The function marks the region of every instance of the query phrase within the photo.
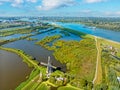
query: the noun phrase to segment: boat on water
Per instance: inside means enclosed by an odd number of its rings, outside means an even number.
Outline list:
[[[93,27],[83,26],[83,28],[84,28],[94,29],[95,31],[96,27]]]

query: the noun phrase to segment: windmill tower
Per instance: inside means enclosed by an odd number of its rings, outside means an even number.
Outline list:
[[[50,60],[50,56],[48,56],[48,60],[47,69],[46,73],[47,71],[47,76],[49,77],[52,72],[52,64],[51,66],[52,61]]]

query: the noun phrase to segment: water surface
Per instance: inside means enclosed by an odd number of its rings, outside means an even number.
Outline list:
[[[11,40],[9,39],[19,38],[19,37],[27,35],[28,34],[15,34],[13,35],[5,36],[1,37],[0,35],[0,40]]]
[[[18,41],[12,42],[4,45],[4,47],[14,48],[23,50],[23,52],[24,50],[26,54],[27,52],[27,54],[32,56],[38,60],[39,62],[43,62],[47,63],[48,59],[48,55],[49,56],[51,57],[52,64],[57,67],[61,67],[64,71],[66,70],[65,65],[62,64],[54,58],[53,53],[53,52],[46,49],[38,45],[35,45],[35,41],[20,40]]]
[[[92,34],[93,35],[102,37],[108,39],[115,41],[116,41],[120,42],[120,32],[118,32],[110,30],[95,28],[97,29],[92,29],[88,27],[85,28],[84,25],[72,23],[68,23],[54,22],[57,24],[64,27],[72,29],[83,32],[88,34]]]
[[[13,53],[6,51],[0,50],[0,90],[15,90],[16,87],[20,84],[21,84],[21,82],[25,81],[27,76],[29,76],[30,72],[31,72],[32,68],[30,68],[26,65],[28,64],[23,63],[21,58],[17,55]]]

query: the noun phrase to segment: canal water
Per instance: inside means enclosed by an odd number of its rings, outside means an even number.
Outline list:
[[[52,57],[51,58],[52,64],[53,65],[57,67],[61,67],[64,72],[66,70],[65,65],[62,64],[54,58],[53,53],[53,52],[46,49],[38,45],[33,44],[36,42],[33,41],[22,40],[14,42],[4,45],[4,47],[14,48],[23,50],[23,52],[24,50],[26,54],[27,52],[27,54],[32,56],[38,60],[36,61],[43,62],[47,63],[48,61],[48,56]]]
[[[13,53],[7,51],[1,50],[0,51],[0,90],[15,90],[15,89],[19,84],[27,79],[26,77],[29,76],[32,70],[32,68],[30,68],[26,65],[28,64],[23,63],[21,58],[17,55]]]
[[[4,47],[13,48],[20,49],[24,51],[26,52],[24,53],[28,53],[27,54],[32,56],[36,58],[40,63],[41,61],[47,63],[48,59],[48,56],[50,56],[52,61],[52,64],[55,66],[62,67],[60,68],[65,69],[65,65],[62,64],[54,58],[53,53],[53,52],[48,50],[44,48],[39,45],[34,44],[38,41],[31,41],[24,40],[21,40],[13,42],[3,45]],[[77,41],[81,40],[81,38],[72,34],[69,35],[71,36],[67,36],[63,35],[58,31],[60,30],[53,30],[55,31],[51,31],[44,33],[34,36],[30,37],[33,38],[37,38],[39,42],[39,40],[40,40],[47,36],[51,36],[61,34],[63,36],[60,40],[79,40]]]

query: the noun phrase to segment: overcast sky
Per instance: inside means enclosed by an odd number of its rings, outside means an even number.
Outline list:
[[[114,16],[120,16],[120,0],[0,0],[0,16],[73,16],[82,17],[95,16],[100,16],[104,17],[109,16],[113,17]]]

